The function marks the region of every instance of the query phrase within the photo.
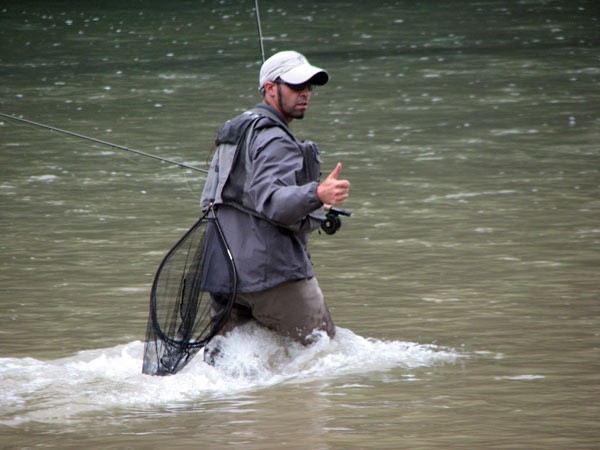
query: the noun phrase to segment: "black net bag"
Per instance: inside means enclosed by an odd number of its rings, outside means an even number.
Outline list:
[[[218,333],[229,317],[235,296],[236,288],[236,272],[234,262],[212,207],[209,212],[194,224],[166,255],[159,267],[155,276],[151,292],[150,307],[145,343],[142,373],[152,375],[170,375],[178,372]],[[219,301],[218,314],[211,306],[211,295]]]

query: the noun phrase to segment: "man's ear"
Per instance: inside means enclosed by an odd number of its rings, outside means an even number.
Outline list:
[[[277,90],[277,84],[271,81],[268,81],[264,83],[265,97],[269,97],[273,98],[276,94]]]

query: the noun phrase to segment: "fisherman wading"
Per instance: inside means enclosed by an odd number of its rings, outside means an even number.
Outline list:
[[[335,327],[314,274],[307,247],[309,235],[321,226],[325,209],[343,204],[348,199],[350,183],[339,178],[342,167],[340,162],[324,180],[320,181],[320,161],[318,149],[314,143],[297,141],[288,125],[295,119],[302,119],[309,106],[314,86],[327,84],[329,77],[328,72],[310,64],[304,56],[294,51],[282,51],[266,60],[260,70],[259,88],[263,101],[252,109],[226,122],[219,131],[216,140],[217,147],[201,199],[203,212],[213,205],[237,268],[237,294],[230,318],[220,332],[224,334],[245,323],[253,321],[306,345],[314,341],[319,331],[334,337]],[[217,314],[221,308],[223,298],[227,298],[227,274],[219,271],[223,253],[209,247],[214,240],[207,236],[206,266],[211,268],[205,280],[205,289],[211,293],[213,314]]]

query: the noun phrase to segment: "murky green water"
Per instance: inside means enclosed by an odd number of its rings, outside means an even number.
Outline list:
[[[336,236],[315,235],[311,246],[318,277],[341,332],[338,340],[318,354],[289,359],[285,370],[258,373],[245,366],[210,373],[199,360],[191,372],[167,381],[141,377],[140,340],[144,339],[150,283],[161,257],[196,219],[203,174],[5,119],[0,123],[0,362],[0,446],[4,448],[231,448],[364,449],[495,448],[592,449],[599,445],[600,252],[600,12],[594,1],[502,1],[445,2],[262,2],[261,11],[266,53],[293,47],[332,73],[331,83],[319,90],[304,121],[292,124],[297,135],[319,142],[327,170],[340,160],[353,187],[348,207],[353,213]],[[0,111],[203,167],[216,130],[222,122],[255,103],[260,56],[252,2],[102,2],[93,6],[68,2],[42,3],[25,1],[0,5]]]

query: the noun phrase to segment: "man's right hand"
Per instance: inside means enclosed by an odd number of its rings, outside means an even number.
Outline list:
[[[320,201],[325,205],[334,206],[342,205],[349,197],[350,182],[347,180],[338,180],[339,176],[342,170],[342,164],[338,163],[334,169],[321,184],[320,183],[317,189],[317,195]]]

